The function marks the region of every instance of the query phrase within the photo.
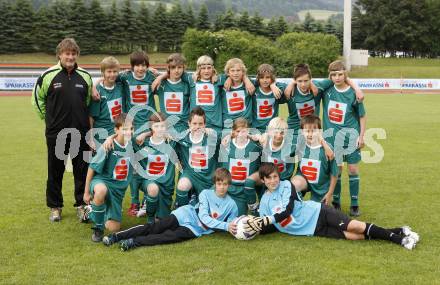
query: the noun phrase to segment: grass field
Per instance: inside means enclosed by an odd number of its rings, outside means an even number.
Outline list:
[[[383,161],[377,164],[361,164],[361,218],[387,227],[409,224],[420,233],[422,239],[414,251],[409,251],[390,243],[378,241],[366,241],[356,242],[319,238],[293,237],[278,233],[259,237],[247,242],[236,240],[227,234],[218,233],[180,244],[137,249],[127,253],[90,242],[90,225],[77,223],[73,203],[73,181],[71,173],[65,173],[64,188],[65,205],[62,223],[53,224],[48,221],[48,210],[45,205],[46,155],[43,124],[32,110],[29,97],[0,97],[0,128],[3,132],[0,142],[1,215],[0,224],[0,284],[290,284],[294,283],[309,284],[366,284],[440,284],[440,235],[439,226],[440,222],[438,194],[440,187],[438,176],[440,153],[437,145],[440,140],[438,128],[440,124],[440,95],[400,95],[368,94],[366,100],[368,116],[368,128],[385,128],[388,139],[378,141],[386,151]],[[343,189],[343,210],[348,208],[347,178],[344,174]],[[123,228],[144,222],[140,219],[129,218],[124,213]],[[127,198],[124,203],[125,210],[129,203]]]
[[[44,53],[25,53],[23,54],[0,54],[0,63],[32,63],[53,64],[56,60],[55,55],[48,54]],[[106,54],[96,54],[92,55],[81,55],[78,59],[78,64],[99,64],[105,56],[109,56]],[[150,64],[162,64],[166,63],[166,60],[170,53],[149,53]],[[119,60],[121,64],[129,64],[129,54],[123,54],[114,56]]]
[[[353,67],[350,73],[350,77],[355,78],[432,78],[440,78],[440,59],[422,59],[400,58],[377,58],[369,57],[369,65],[366,67]]]

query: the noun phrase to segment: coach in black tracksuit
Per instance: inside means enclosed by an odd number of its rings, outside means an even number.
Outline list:
[[[57,52],[58,64],[50,68],[39,77],[33,91],[32,102],[41,118],[45,120],[46,128],[45,133],[48,152],[48,175],[46,193],[47,206],[51,209],[50,221],[61,221],[61,210],[63,206],[62,181],[65,168],[65,160],[69,151],[72,159],[75,189],[75,205],[80,215],[83,208],[83,196],[88,165],[83,158],[83,152],[89,150],[85,140],[85,136],[90,127],[88,116],[88,106],[91,96],[92,80],[90,74],[77,66],[76,60],[79,55],[79,48],[74,39],[66,38],[57,45]],[[71,133],[63,137],[62,133],[70,133]]]

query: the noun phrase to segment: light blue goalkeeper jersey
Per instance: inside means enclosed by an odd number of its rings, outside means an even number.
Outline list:
[[[313,201],[302,201],[296,194],[295,189],[293,189],[291,182],[287,180],[282,180],[274,192],[266,191],[262,197],[259,210],[261,216],[269,216],[273,222],[278,231],[292,235],[297,235],[310,236],[314,234],[319,215],[321,208],[321,204]],[[286,211],[291,211],[290,213],[286,213]],[[294,200],[290,198],[294,196]],[[283,216],[282,220],[279,219]]]
[[[199,202],[196,206],[186,205],[175,210],[171,213],[176,217],[180,226],[183,226],[189,229],[198,237],[213,233],[215,230],[228,231],[228,224],[238,216],[238,209],[233,199],[228,194],[224,197],[218,197],[216,194],[214,189],[206,189],[201,192],[199,196]]]

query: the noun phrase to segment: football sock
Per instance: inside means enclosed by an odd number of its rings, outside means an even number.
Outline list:
[[[333,197],[333,203],[340,204],[341,185],[341,174],[338,175],[338,176],[336,185],[334,190]]]
[[[351,201],[351,206],[359,206],[358,199],[359,192],[359,188],[360,180],[359,175],[349,175],[349,186]]]
[[[402,232],[402,228],[398,227],[400,228],[395,228],[387,229],[387,230],[392,232],[398,235],[402,235],[403,234]]]
[[[132,178],[132,180],[130,183],[131,202],[133,204],[138,204],[138,206],[140,202],[139,199],[139,193],[138,184],[136,180],[137,180],[137,177],[134,176],[136,176],[135,174]]]
[[[189,191],[182,191],[178,189],[176,191],[176,201],[175,201],[177,206],[180,207],[180,206],[187,205],[189,201],[188,192]]]
[[[92,208],[92,212],[90,214],[90,219],[94,222],[95,226],[94,228],[104,230],[104,221],[106,206],[104,202],[102,205],[96,205],[92,202],[91,204]]]
[[[158,205],[158,196],[154,197],[147,195],[146,202],[146,209],[147,215],[149,218],[155,216]]]
[[[257,199],[257,197],[255,187],[255,181],[251,179],[247,179],[245,180],[244,189],[245,193],[247,202],[247,204],[251,205],[256,203]]]
[[[402,236],[392,232],[388,230],[369,223],[366,223],[366,228],[364,232],[365,238],[368,239],[376,239],[387,240],[400,245],[402,241]]]

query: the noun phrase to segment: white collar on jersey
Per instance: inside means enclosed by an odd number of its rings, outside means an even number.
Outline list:
[[[176,81],[172,81],[169,79],[166,80],[171,84],[177,84],[181,82],[183,80],[180,79]]]
[[[296,87],[296,88],[300,95],[307,96],[310,94],[310,90],[309,89],[309,93],[303,93],[298,86],[297,84]]]
[[[338,89],[335,85],[334,87],[338,92],[342,93],[347,91],[352,87],[350,86],[345,87],[347,88],[340,90],[342,89]]]
[[[271,152],[277,151],[281,150],[284,144],[285,140],[284,137],[282,142],[281,145],[277,148],[279,149],[275,150],[274,149],[272,146],[272,140],[274,139],[270,138],[269,141],[269,148]]]
[[[115,144],[119,146],[121,148],[125,149],[127,147],[128,143],[129,142],[125,142],[125,145],[123,146],[118,143],[116,139],[113,140]]]
[[[243,86],[243,82],[242,81],[239,85],[235,86],[232,86],[232,84],[230,89],[238,89],[242,87]]]
[[[249,143],[250,141],[248,138],[244,146],[242,147],[238,146],[236,142],[236,138],[235,138],[231,140],[233,141],[232,142],[237,149],[245,149]]]
[[[141,78],[136,77],[134,73],[135,72],[132,72],[133,78],[137,80],[141,80],[145,79],[147,74],[148,70],[147,71],[143,77]]]
[[[260,86],[259,89],[260,93],[262,93],[264,95],[271,95],[272,93],[272,91],[266,92],[264,92],[261,88]]]
[[[100,82],[100,86],[101,86],[105,89],[110,91],[114,89],[115,87],[115,83],[112,87],[108,87],[103,84],[103,82]]]
[[[198,141],[194,141],[193,138],[191,131],[189,134],[189,138],[190,140],[193,144],[197,144],[201,143],[204,137],[204,133]]]
[[[165,140],[162,138],[159,142],[155,142],[153,141],[153,137],[150,137],[150,143],[153,145],[162,145],[160,144],[164,143]]]
[[[311,149],[318,149],[322,147],[322,145],[321,144],[315,145],[317,146],[312,146],[306,143],[306,146]]]

